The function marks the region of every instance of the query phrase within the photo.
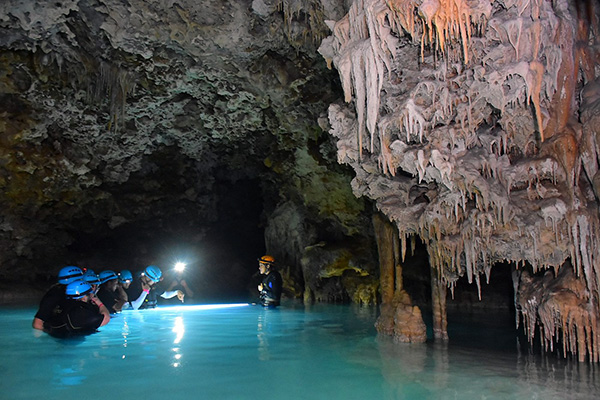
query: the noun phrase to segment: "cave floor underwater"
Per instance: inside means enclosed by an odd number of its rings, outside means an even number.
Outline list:
[[[29,307],[3,307],[0,312],[2,322],[0,355],[1,359],[0,399],[114,399],[118,398],[169,399],[557,399],[597,399],[600,393],[600,370],[594,365],[524,350],[506,316],[489,315],[476,321],[465,318],[450,320],[449,331],[451,339],[446,345],[429,340],[423,344],[394,344],[389,338],[378,336],[373,326],[377,313],[377,307],[319,304],[308,306],[285,302],[279,309],[268,309],[249,305],[221,308],[197,306],[162,306],[153,310],[127,311],[115,316],[109,324],[93,335],[70,339],[57,339],[30,327],[35,310]]]

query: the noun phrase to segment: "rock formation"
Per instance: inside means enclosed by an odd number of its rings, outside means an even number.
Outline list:
[[[353,195],[349,183],[350,169],[337,164],[332,138],[322,128],[328,104],[339,98],[340,88],[334,71],[329,71],[315,47],[328,31],[322,19],[342,17],[343,8],[332,5],[325,11],[318,3],[269,1],[69,0],[56,2],[11,0],[0,2],[0,207],[0,280],[9,286],[22,282],[47,286],[60,266],[70,262],[97,269],[138,268],[153,262],[166,267],[179,252],[190,252],[202,286],[200,292],[220,292],[247,284],[256,270],[256,259],[265,250],[273,254],[286,272],[288,295],[303,297],[304,281],[301,262],[306,248],[325,241],[332,249],[346,242],[373,249],[369,226],[371,206]],[[336,297],[350,300],[363,283],[376,291],[376,265],[372,252],[363,266],[364,255],[346,256],[333,275],[314,278],[315,284],[337,288]],[[306,270],[318,270],[325,262],[318,258]],[[293,231],[295,218],[300,231]]]
[[[452,289],[458,278],[465,275],[479,287],[496,263],[509,260],[515,267],[516,306],[532,339],[539,324],[546,348],[562,342],[565,352],[596,362],[600,359],[600,328],[598,324],[600,289],[598,194],[598,94],[598,3],[590,1],[500,0],[356,0],[342,19],[327,22],[333,34],[324,40],[319,51],[339,72],[347,105],[335,103],[329,107],[330,133],[337,137],[338,161],[352,166],[357,174],[352,183],[355,194],[375,200],[378,209],[397,225],[403,255],[408,237],[418,235],[427,245],[433,280],[434,331],[438,337],[445,337],[445,287]]]

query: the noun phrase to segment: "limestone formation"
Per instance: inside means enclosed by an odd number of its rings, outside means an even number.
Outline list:
[[[541,325],[546,346],[559,341],[565,344],[565,354],[574,353],[582,360],[599,361],[600,243],[597,186],[598,161],[597,124],[592,123],[598,111],[597,83],[599,54],[598,3],[593,1],[499,0],[356,0],[345,17],[328,23],[333,34],[324,40],[319,51],[339,72],[347,105],[335,103],[329,107],[330,133],[338,139],[338,161],[352,166],[356,173],[353,183],[354,194],[375,200],[378,209],[397,225],[403,253],[410,235],[418,235],[427,245],[433,277],[452,290],[458,277],[465,276],[480,287],[496,263],[509,260],[521,274],[516,274],[517,302],[531,338],[535,333],[534,326]],[[548,273],[538,278],[546,269],[555,276],[553,286],[574,287],[572,295],[556,296],[542,304],[533,302],[536,296],[521,285],[523,278],[548,281]],[[434,281],[434,314],[439,337],[445,337],[445,291]],[[564,278],[563,269],[573,269],[569,279]]]
[[[59,267],[70,262],[98,269],[139,268],[150,263],[168,262],[171,248],[187,246],[196,249],[200,277],[221,280],[202,289],[247,285],[265,245],[261,230],[267,227],[267,248],[288,270],[288,296],[301,296],[304,282],[300,263],[305,247],[325,241],[333,245],[349,240],[372,246],[370,232],[361,230],[369,221],[370,207],[353,195],[349,183],[350,170],[337,165],[333,142],[322,127],[328,104],[338,98],[340,91],[336,76],[315,49],[327,32],[323,19],[343,16],[342,4],[304,1],[91,0],[41,1],[8,0],[0,2],[0,205],[0,280],[48,285]],[[291,211],[283,220],[295,218],[291,210],[299,210],[308,237],[280,236],[300,241],[271,240],[282,211]],[[375,277],[367,275],[362,283],[338,279],[337,296],[347,296],[362,284],[371,285]],[[244,265],[245,275],[237,276],[235,265]],[[243,248],[245,258],[229,259]],[[219,257],[214,242],[221,236]]]

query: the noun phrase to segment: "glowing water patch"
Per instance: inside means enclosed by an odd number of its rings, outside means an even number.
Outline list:
[[[177,335],[174,341],[174,344],[179,344],[184,335],[185,331],[185,329],[182,317],[176,317],[175,320],[175,325],[173,329],[173,333],[174,331]]]
[[[248,306],[251,304],[245,303],[235,303],[233,304],[214,304],[192,305],[186,305],[166,306],[162,306],[152,309],[156,311],[165,310],[187,311],[202,310],[212,310],[217,309],[236,308]]]

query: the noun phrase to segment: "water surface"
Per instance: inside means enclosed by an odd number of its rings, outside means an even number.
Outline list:
[[[170,400],[185,399],[328,399],[600,399],[600,380],[597,366],[522,351],[516,342],[513,328],[487,321],[469,325],[464,321],[450,321],[450,344],[395,344],[388,338],[378,336],[373,326],[377,313],[376,308],[333,305],[304,306],[290,304],[273,310],[256,306],[210,309],[195,306],[163,307],[153,310],[123,312],[97,333],[83,338],[66,340],[56,339],[30,328],[35,309],[4,309],[0,311],[1,330],[0,399],[17,399],[113,400],[120,399]]]

